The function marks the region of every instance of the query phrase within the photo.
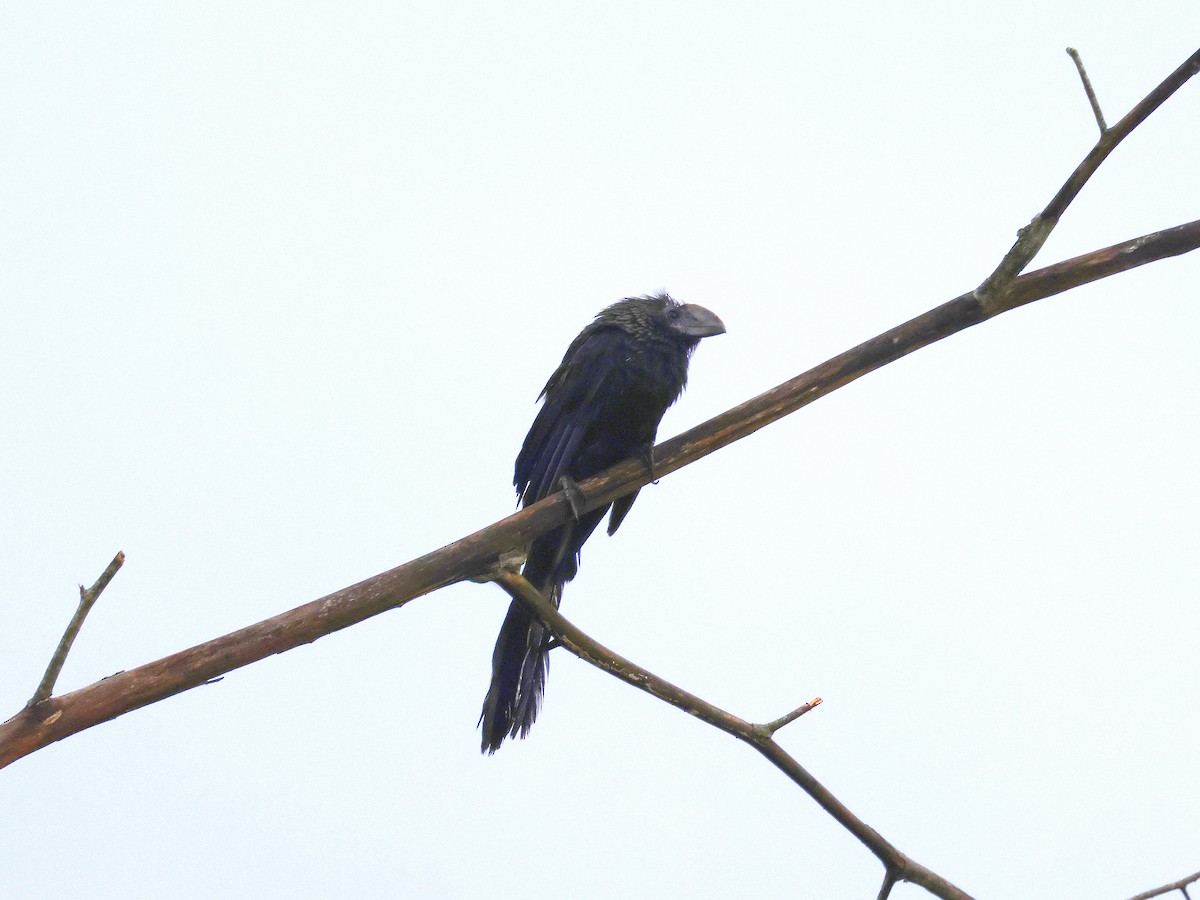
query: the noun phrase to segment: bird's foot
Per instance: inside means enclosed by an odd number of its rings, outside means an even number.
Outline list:
[[[653,453],[653,446],[642,449],[639,454],[639,458],[645,467],[651,479],[651,483],[657,484],[658,482],[655,476],[655,471]]]
[[[565,493],[574,517],[577,522],[581,520],[583,514],[586,501],[585,495],[577,483],[570,476],[564,475],[559,478],[559,483]]]

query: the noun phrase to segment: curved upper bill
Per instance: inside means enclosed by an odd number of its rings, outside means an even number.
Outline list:
[[[681,315],[673,322],[673,327],[680,332],[691,337],[701,338],[725,333],[726,329],[721,319],[715,314],[706,308],[695,304],[685,304],[680,307]]]

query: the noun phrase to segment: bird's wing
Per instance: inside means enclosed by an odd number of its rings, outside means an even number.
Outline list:
[[[603,410],[604,404],[595,402],[598,394],[603,396],[606,385],[618,377],[626,356],[627,337],[621,329],[594,323],[575,340],[543,391],[544,402],[527,436],[516,461],[514,483],[525,504],[537,501],[560,489],[559,481],[563,475],[570,475],[580,443]]]

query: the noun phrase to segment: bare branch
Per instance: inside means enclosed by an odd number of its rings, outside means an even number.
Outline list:
[[[1066,51],[1072,59],[1077,69],[1100,131],[1102,135],[1108,130],[1097,98],[1079,53],[1074,47],[1067,47]]]
[[[511,570],[495,573],[495,582],[543,623],[563,647],[587,662],[644,691],[734,736],[756,735],[754,725],[672,684],[613,652],[583,632],[563,617],[553,606],[523,575]],[[756,740],[770,739],[756,736]]]
[[[878,858],[892,878],[918,884],[936,896],[953,900],[971,900],[968,895],[935,873],[910,859],[854,814],[758,726],[727,712],[676,686],[608,649],[575,626],[521,574],[509,569],[496,572],[496,583],[536,618],[572,653],[585,661],[750,745],[775,765]]]
[[[1200,881],[1200,871],[1178,881],[1139,894],[1129,899],[1132,900],[1147,900],[1167,894],[1177,890],[1183,893],[1185,898],[1189,896],[1186,888],[1191,884]]]
[[[818,706],[823,702],[822,698],[817,697],[783,716],[767,724],[755,726],[765,737],[772,737],[777,731]]]
[[[1200,246],[1200,220],[1146,235],[1045,267],[1018,278],[1009,290],[1000,311],[1006,311],[1127,270],[1134,267],[1188,252]]]
[[[489,574],[503,557],[570,519],[574,513],[564,493],[558,493],[484,529],[391,570],[277,616],[61,696],[43,700],[0,725],[0,767],[77,732],[201,684],[273,654],[288,651],[457,581]],[[654,448],[651,473],[654,481],[752,433],[860,377],[921,348],[1003,312],[1088,282],[1200,247],[1200,221],[1142,237],[1018,277],[1064,209],[1114,146],[1200,69],[1200,50],[1107,132],[1027,232],[1045,229],[1039,239],[1021,237],[994,274],[980,287],[884,333]],[[628,460],[582,483],[576,505],[583,511],[598,508],[647,484],[652,478],[643,460]]]
[[[886,900],[890,897],[891,891],[897,880],[897,875],[893,870],[889,869],[885,872],[885,876],[880,890],[877,896],[877,900]]]
[[[976,289],[975,294],[982,308],[989,312],[1002,303],[1002,296],[1018,274],[1024,270],[1040,250],[1069,205],[1116,146],[1200,69],[1200,50],[1198,50],[1113,127],[1103,131],[1097,143],[1042,212],[1020,231],[1017,241],[994,272]]]
[[[81,629],[86,617],[100,595],[121,567],[125,559],[124,553],[119,551],[91,588],[85,589],[83,585],[79,585],[80,597],[79,605],[55,651],[45,673],[33,695],[27,703],[27,707],[31,707],[44,701],[50,697],[74,641]]]
[[[537,536],[568,521],[574,513],[561,492],[462,539],[367,580],[268,619],[27,708],[0,726],[0,767],[73,734],[194,687],[263,658],[297,648],[455,582],[486,573]],[[951,300],[657,446],[653,452],[655,481],[768,425],[864,375],[921,348],[1000,313],[1092,281],[1200,247],[1199,221],[1125,242],[1019,277],[1002,297],[1004,302],[986,313],[972,292]],[[587,509],[593,509],[647,484],[650,476],[642,460],[628,460],[581,484]]]

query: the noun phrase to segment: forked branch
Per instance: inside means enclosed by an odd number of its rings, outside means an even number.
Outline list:
[[[448,585],[490,570],[500,558],[570,519],[573,514],[562,492],[455,542],[374,577],[255,624],[26,708],[0,726],[0,767],[70,735],[197,686],[266,657],[302,646]],[[654,478],[659,479],[753,433],[866,374],[934,342],[1008,310],[1132,268],[1200,248],[1200,220],[1118,244],[1019,277],[1004,294],[1002,304],[985,313],[972,291],[941,305],[659,445],[654,450]],[[643,462],[631,459],[581,484],[587,509],[598,507],[645,485],[649,479]]]
[[[562,492],[455,542],[374,577],[255,624],[27,708],[0,726],[0,767],[73,734],[194,687],[269,656],[307,644],[445,586],[490,571],[500,558],[569,520],[573,514]],[[986,313],[972,292],[945,303],[659,445],[654,449],[654,478],[659,479],[758,430],[874,370],[999,313],[1138,266],[1200,247],[1200,220],[1121,243],[1017,278],[1003,296],[1003,304]],[[630,459],[581,484],[587,509],[596,508],[647,484],[649,475],[642,461]]]
[[[1018,274],[1024,270],[1038,253],[1068,207],[1090,178],[1116,147],[1200,69],[1200,49],[1153,90],[1124,117],[1111,128],[1103,129],[1099,140],[1041,213],[1019,232],[1018,239],[997,268],[974,292],[982,308],[986,311],[1003,304],[1003,296]]]
[[[970,900],[970,896],[940,876],[909,858],[853,813],[773,739],[772,732],[801,714],[798,710],[767,725],[755,725],[680,688],[606,648],[567,620],[543,594],[518,572],[501,569],[494,574],[495,582],[544,625],[566,649],[583,660],[732,736],[749,745],[770,761],[873,853],[882,863],[889,878],[919,884],[936,896],[950,900]],[[817,705],[816,701],[800,709],[806,711]]]
[[[1181,892],[1185,900],[1191,900],[1187,888],[1191,885],[1200,881],[1200,871],[1191,875],[1177,881],[1139,894],[1131,898],[1131,900],[1149,900],[1177,891]]]

